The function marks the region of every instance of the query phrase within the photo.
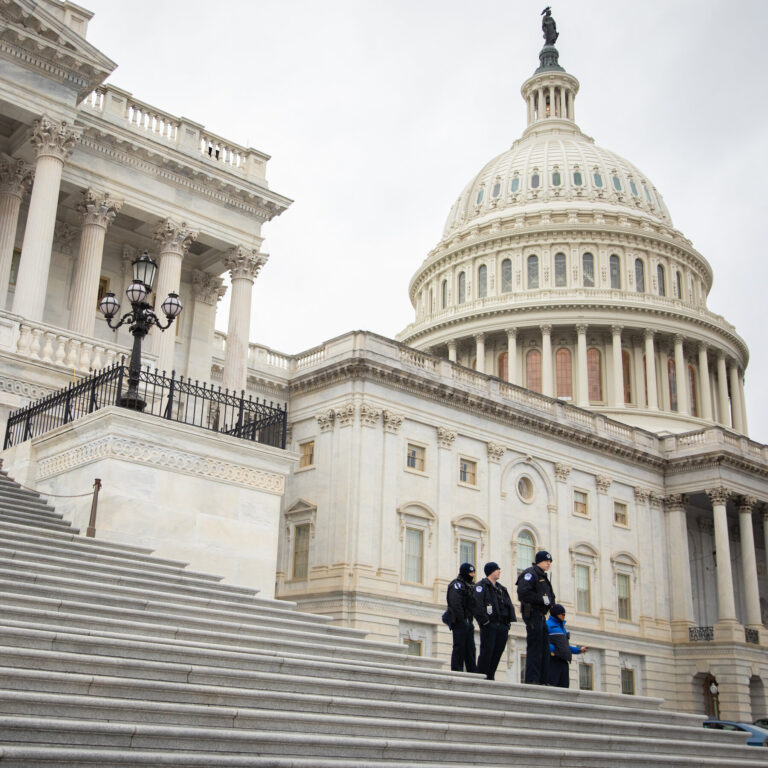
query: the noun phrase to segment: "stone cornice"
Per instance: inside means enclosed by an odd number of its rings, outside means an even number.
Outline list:
[[[742,455],[737,455],[724,449],[717,449],[709,451],[682,457],[675,457],[665,460],[665,475],[677,475],[696,470],[726,468],[748,473],[753,476],[764,478],[768,478],[768,466],[760,462],[751,459]]]

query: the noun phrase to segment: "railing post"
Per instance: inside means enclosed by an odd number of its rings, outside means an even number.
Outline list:
[[[280,447],[284,450],[286,445],[287,429],[287,403],[286,401],[282,414],[282,418],[281,443]]]
[[[96,389],[98,373],[93,374],[90,389],[90,395],[89,402],[88,413],[91,413],[98,408],[96,408]]]
[[[171,374],[170,383],[167,406],[165,411],[164,418],[169,419],[171,418],[172,414],[173,399],[175,390],[175,370],[172,370]]]
[[[117,385],[117,393],[115,401],[115,405],[119,406],[122,399],[122,389],[125,367],[125,356],[122,356],[119,365],[119,369]]]
[[[241,390],[240,403],[239,411],[237,421],[235,427],[238,431],[241,428],[242,424],[244,409],[244,405],[245,403],[244,398],[245,390]]]
[[[94,482],[94,486],[92,502],[89,521],[86,533],[86,537],[95,538],[95,531],[98,502],[98,495],[101,488],[101,480],[97,477]]]

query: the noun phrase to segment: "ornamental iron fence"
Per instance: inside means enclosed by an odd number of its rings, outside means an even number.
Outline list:
[[[693,642],[700,641],[706,641],[710,642],[714,640],[714,628],[711,626],[697,626],[693,627],[689,627],[689,641]]]
[[[279,448],[285,448],[287,417],[287,407],[249,397],[203,383],[175,376],[175,371],[169,377],[148,367],[140,372],[138,394],[145,403],[144,412],[164,419],[186,424]],[[11,413],[8,419],[4,442],[4,449],[45,433],[107,406],[120,406],[128,388],[128,367],[123,360]]]
[[[746,627],[745,630],[745,639],[746,643],[755,644],[759,644],[759,630]]]

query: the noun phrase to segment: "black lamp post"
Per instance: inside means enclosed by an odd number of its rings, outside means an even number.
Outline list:
[[[114,326],[111,321],[119,313],[120,305],[113,292],[106,292],[98,307],[104,315],[109,327],[116,330],[124,324],[131,323],[130,330],[133,336],[133,347],[129,370],[129,385],[125,395],[120,400],[120,406],[140,411],[145,408],[146,402],[140,398],[138,391],[141,366],[141,343],[154,324],[162,331],[166,330],[183,309],[177,293],[171,292],[162,303],[161,308],[168,321],[164,326],[151,307],[145,300],[151,292],[157,270],[157,263],[145,251],[132,262],[133,280],[126,290],[126,295],[131,303],[131,311],[127,313]]]

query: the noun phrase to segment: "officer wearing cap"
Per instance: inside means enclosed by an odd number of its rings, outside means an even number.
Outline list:
[[[471,563],[462,563],[457,578],[450,582],[447,589],[447,603],[451,618],[451,629],[453,637],[453,646],[451,658],[451,670],[458,671],[477,672],[476,651],[474,639],[474,627],[473,614],[474,600],[473,595],[475,568]]]
[[[550,652],[546,616],[551,607],[556,603],[555,596],[547,575],[553,558],[550,553],[542,550],[535,554],[535,563],[521,573],[516,582],[518,595],[521,605],[521,610],[526,626],[527,641],[525,683],[549,685]]]
[[[547,628],[549,636],[550,661],[549,676],[549,686],[569,688],[569,666],[573,654],[581,654],[589,649],[585,646],[575,646],[570,644],[570,633],[566,630],[565,609],[561,604],[554,604],[550,610],[550,615],[547,621]]]
[[[477,584],[474,593],[474,615],[480,627],[480,652],[477,664],[477,673],[484,674],[489,681],[494,679],[496,670],[507,641],[511,623],[516,621],[515,611],[507,589],[498,582],[500,575],[500,566],[494,562],[489,562],[483,567],[486,577]]]

